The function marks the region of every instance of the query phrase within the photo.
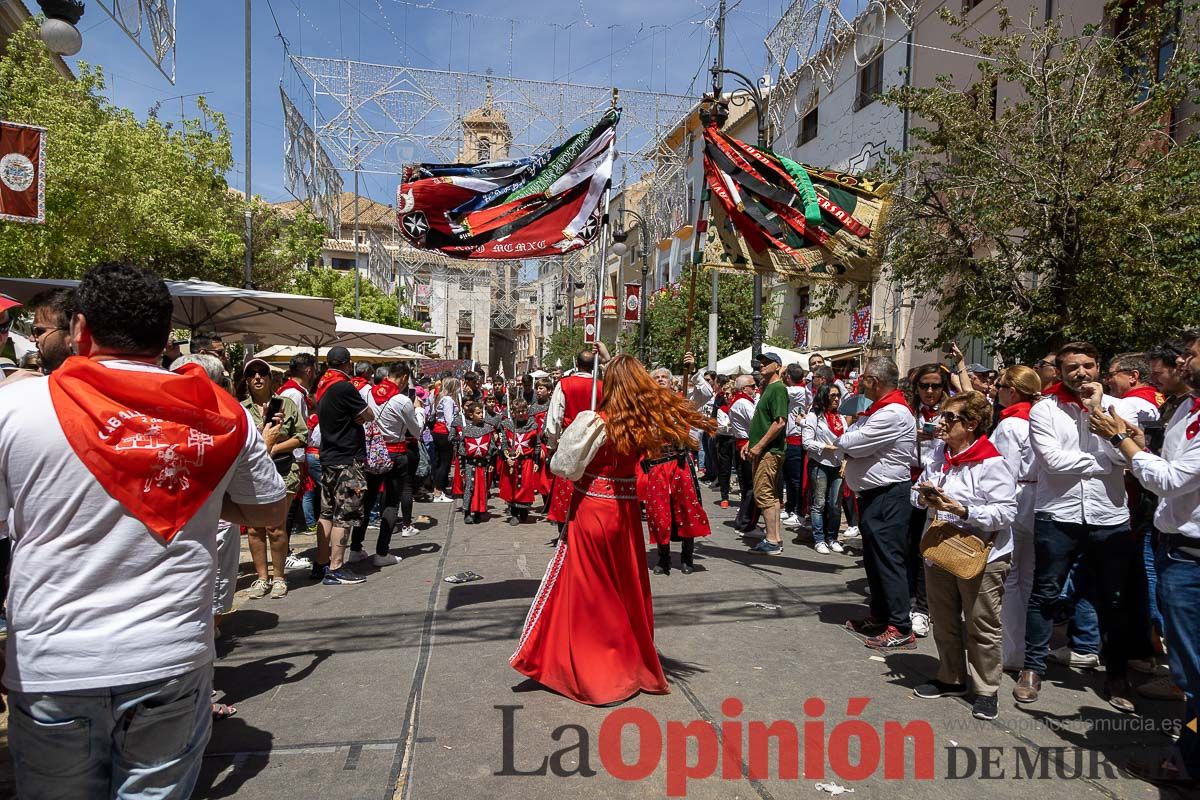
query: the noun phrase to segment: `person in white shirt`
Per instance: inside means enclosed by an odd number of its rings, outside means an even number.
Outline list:
[[[1048,390],[1044,400],[1034,405],[1029,415],[1030,437],[1038,471],[1035,505],[1035,568],[1027,615],[1024,668],[1012,693],[1019,703],[1032,703],[1038,699],[1053,627],[1053,609],[1072,564],[1081,552],[1097,597],[1096,605],[1103,642],[1107,694],[1110,705],[1126,713],[1135,711],[1126,671],[1135,629],[1131,583],[1139,549],[1130,530],[1123,473],[1124,460],[1111,444],[1088,430],[1090,412],[1095,408],[1112,409],[1117,400],[1105,394],[1098,380],[1100,369],[1098,350],[1087,342],[1072,342],[1061,347],[1056,358],[1062,381]]]
[[[1150,366],[1144,353],[1124,353],[1113,357],[1110,361],[1103,383],[1110,394],[1118,399],[1116,410],[1119,416],[1140,428],[1159,419],[1159,409],[1162,397],[1156,388],[1147,382],[1150,375]]]
[[[12,707],[9,732],[18,797],[149,797],[183,800],[192,794],[212,724],[213,601],[218,517],[248,527],[280,524],[286,512],[284,484],[247,412],[193,364],[177,375],[158,366],[171,329],[172,300],[164,282],[151,272],[119,263],[92,268],[80,282],[72,333],[76,353],[50,377],[25,380],[0,392],[0,517],[13,542],[5,681]]]
[[[836,386],[824,385],[818,389],[812,402],[810,411],[805,415],[801,435],[804,448],[808,454],[808,481],[812,494],[810,515],[815,552],[825,555],[831,552],[843,553],[844,549],[837,539],[841,521],[842,467],[843,457],[828,448],[845,432],[846,420],[838,412],[842,394]]]
[[[866,619],[847,622],[850,629],[866,637],[867,647],[886,649],[910,647],[915,643],[912,627],[908,571],[908,527],[911,514],[909,500],[915,449],[916,426],[913,413],[903,392],[898,389],[899,372],[895,362],[887,358],[873,358],[867,363],[859,382],[862,393],[873,403],[829,449],[847,458],[844,474],[846,483],[859,499],[865,565],[871,598],[871,613]]]
[[[780,522],[786,527],[799,527],[806,510],[803,495],[805,480],[805,453],[803,445],[802,430],[805,418],[812,404],[813,396],[805,382],[805,371],[800,364],[789,364],[784,371],[784,380],[787,387],[788,403],[788,415],[785,433],[786,446],[783,469],[783,478],[785,490],[785,504]]]
[[[1012,524],[1013,551],[1011,568],[1006,581],[1001,616],[1003,631],[1003,664],[1006,671],[1020,671],[1024,665],[1025,629],[1028,601],[1032,586],[1034,570],[1034,512],[1038,469],[1030,440],[1029,416],[1033,405],[1040,399],[1041,382],[1037,372],[1028,366],[1016,365],[1002,371],[997,381],[998,401],[1001,407],[1000,418],[990,437],[1016,481],[1018,510]]]
[[[972,579],[961,578],[927,561],[925,565],[928,602],[939,659],[938,677],[914,690],[920,699],[967,695],[969,689],[975,692],[973,717],[990,721],[998,715],[997,695],[1002,677],[1001,601],[1012,554],[1011,524],[1017,513],[1016,482],[1002,455],[984,433],[992,418],[992,406],[986,394],[970,390],[943,402],[937,429],[941,440],[910,494],[913,506],[927,509],[927,526],[935,521],[949,524],[991,545],[984,570]]]
[[[739,510],[733,527],[740,533],[754,533],[757,529],[759,513],[753,490],[753,467],[750,461],[741,457],[742,451],[748,446],[750,423],[754,415],[756,405],[755,392],[755,379],[750,375],[741,375],[735,379],[735,388],[728,414],[728,431],[734,442],[734,455],[740,492]]]
[[[414,403],[409,394],[411,371],[410,366],[397,361],[389,367],[387,376],[380,385],[387,384],[394,387],[382,404],[377,405],[376,420],[392,458],[394,468],[385,475],[385,500],[376,547],[376,563],[388,556],[391,530],[398,525],[402,537],[412,537],[420,531],[412,525],[413,509],[413,497],[419,464],[419,438],[425,426],[426,417],[423,405]]]
[[[1188,351],[1181,372],[1192,388],[1192,394],[1183,400],[1167,424],[1161,457],[1146,451],[1144,433],[1118,416],[1097,409],[1091,414],[1090,428],[1093,433],[1116,444],[1140,485],[1160,497],[1153,521],[1159,537],[1156,561],[1158,605],[1163,618],[1172,675],[1185,693],[1184,720],[1200,717],[1200,330],[1192,330],[1181,337]],[[1155,782],[1174,784],[1195,790],[1200,784],[1200,734],[1187,725],[1183,725],[1177,743],[1178,756],[1161,764],[1130,764],[1131,771]]]

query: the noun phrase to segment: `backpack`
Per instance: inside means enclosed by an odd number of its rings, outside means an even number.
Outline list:
[[[373,421],[365,424],[365,440],[366,458],[364,464],[365,471],[372,474],[382,474],[390,471],[393,467],[393,463],[381,430],[377,423]]]

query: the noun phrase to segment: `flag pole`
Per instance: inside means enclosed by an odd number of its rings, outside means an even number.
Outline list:
[[[594,354],[593,362],[591,396],[591,408],[594,412],[597,406],[600,360],[598,345],[601,339],[603,287],[606,276],[609,230],[609,220],[611,185],[611,174],[605,187],[603,203],[603,210],[600,231],[600,260],[596,272],[596,290],[594,310],[595,316],[595,334],[597,350]],[[611,109],[616,109],[618,105],[619,91],[615,86],[612,91]]]

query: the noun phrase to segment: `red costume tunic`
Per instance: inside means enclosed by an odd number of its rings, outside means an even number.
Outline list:
[[[500,429],[501,440],[500,445],[504,457],[498,462],[499,482],[500,499],[518,509],[529,509],[535,498],[536,482],[539,472],[534,472],[539,460],[537,437],[538,429],[536,422],[531,419],[519,426],[512,420],[505,420]],[[513,465],[508,464],[507,458],[515,458]]]
[[[667,448],[661,457],[643,460],[639,466],[638,493],[645,505],[648,536],[655,545],[667,545],[672,539],[695,538],[709,535],[711,531],[709,519],[700,500],[700,493],[690,450]]]
[[[488,509],[489,489],[489,476],[488,471],[494,457],[494,431],[489,425],[476,426],[469,422],[463,428],[458,450],[456,483],[462,483],[462,508],[464,512],[486,513]]]
[[[509,663],[519,672],[579,703],[601,705],[624,700],[641,691],[663,695],[669,691],[653,640],[653,608],[641,528],[639,504],[635,491],[637,455],[618,455],[608,443],[602,447],[575,488],[566,539],[558,545],[527,616],[518,646]]]
[[[559,430],[564,431],[581,411],[591,409],[592,377],[582,375],[572,375],[562,379],[559,385],[563,392],[565,404],[564,418]],[[555,475],[550,509],[546,519],[561,524],[567,520],[573,490],[572,483]],[[602,396],[603,382],[598,380],[597,393],[597,403]]]
[[[536,492],[544,498],[551,498],[553,486],[553,475],[549,469],[550,452],[545,443],[544,434],[545,423],[549,404],[548,403],[534,403],[529,406],[530,417],[534,420],[537,426],[537,432],[538,446],[541,469],[536,473],[534,481]]]

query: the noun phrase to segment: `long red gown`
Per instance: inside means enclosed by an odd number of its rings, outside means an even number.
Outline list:
[[[585,475],[576,485],[566,540],[558,545],[527,616],[516,652],[509,662],[519,672],[582,704],[601,705],[624,700],[640,692],[660,694],[670,693],[653,639],[653,608],[636,485],[637,455],[619,455],[606,443],[588,466]]]

